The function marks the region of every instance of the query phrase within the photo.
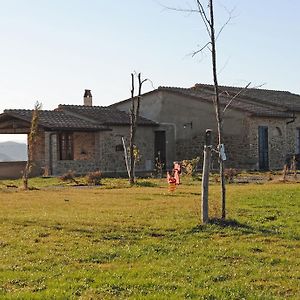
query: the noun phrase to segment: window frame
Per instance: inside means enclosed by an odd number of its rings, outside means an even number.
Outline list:
[[[73,132],[69,132],[65,131],[67,132],[60,132],[58,136],[59,150],[59,160],[74,160],[74,143]]]

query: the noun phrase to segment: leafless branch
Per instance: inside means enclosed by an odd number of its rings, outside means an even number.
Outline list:
[[[153,81],[148,78],[143,81],[146,81],[150,83],[152,88],[155,89],[156,89],[154,85]]]
[[[211,27],[212,25],[207,16],[203,6],[201,2],[199,1],[201,0],[196,0],[197,2],[198,8],[198,12],[199,12],[205,26],[209,36],[211,37]]]
[[[211,49],[207,47],[212,44],[210,43],[212,42],[207,42],[203,47],[196,51],[195,51],[190,54],[192,57],[196,56],[197,54],[201,52],[206,48],[208,48],[210,51]]]
[[[254,86],[252,87],[256,89],[263,87],[261,86],[263,86],[267,84],[268,83],[262,83],[262,84]]]
[[[164,9],[174,11],[180,12],[195,13],[199,13],[199,11],[197,9],[187,8],[173,7],[166,6],[160,3],[158,4],[164,8]]]
[[[178,12],[195,13],[199,13],[202,19],[209,36],[210,36],[210,29],[211,25],[204,8],[200,0],[196,0],[198,8],[198,9],[189,8],[173,7],[166,6],[161,3],[159,3],[164,9]]]
[[[217,41],[220,35],[224,29],[230,22],[233,18],[233,12],[234,12],[236,8],[234,7],[233,9],[229,10],[228,11],[227,7],[222,5],[222,6],[226,11],[228,15],[228,19],[226,21],[222,26],[216,36],[216,39]]]
[[[225,107],[223,111],[223,113],[224,113],[234,100],[235,99],[244,91],[251,85],[251,82],[248,83],[248,84],[237,93],[232,97]],[[230,94],[226,91],[226,92],[228,95]]]
[[[228,58],[225,63],[220,70],[219,69],[218,75],[220,75],[226,67],[227,66],[230,59],[231,58]]]

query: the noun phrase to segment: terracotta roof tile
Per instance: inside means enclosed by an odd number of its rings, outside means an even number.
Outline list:
[[[278,117],[288,118],[292,116],[292,112],[299,107],[300,112],[300,96],[291,94],[296,101],[293,105],[289,105],[292,99],[284,101],[284,95],[289,92],[280,92],[272,91],[268,94],[269,91],[256,89],[246,89],[241,92],[231,103],[228,109],[232,108],[240,110],[255,116]],[[163,87],[159,87],[158,90],[171,92],[187,96],[193,97],[193,98],[212,103],[213,101],[214,90],[212,85],[197,84],[197,85],[191,88]],[[228,104],[232,97],[242,90],[242,88],[225,87],[219,86],[221,94],[220,99],[220,104],[224,107]],[[277,94],[277,98],[271,96]],[[267,93],[268,97],[264,97]]]
[[[129,115],[125,112],[111,107],[91,106],[67,105],[59,105],[55,111],[63,111],[66,113],[72,113],[78,116],[82,116],[83,117],[88,118],[98,123],[105,125],[130,125],[130,120]],[[156,126],[157,124],[152,121],[142,117],[138,118],[138,125],[151,126]]]
[[[88,121],[68,114],[62,111],[56,111],[41,110],[39,113],[39,125],[46,128],[50,130],[53,129],[76,130],[108,130],[108,127],[102,125],[95,122]],[[15,109],[10,110],[5,110],[1,116],[5,116],[9,115],[9,116],[18,118],[28,122],[32,122],[31,121],[33,110]]]

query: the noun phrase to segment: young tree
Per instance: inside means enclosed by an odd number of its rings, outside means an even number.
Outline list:
[[[174,8],[166,7],[169,9],[182,12],[195,13],[199,14],[207,32],[209,40],[204,46],[197,50],[192,53],[192,57],[202,52],[207,48],[211,52],[212,72],[214,90],[213,103],[215,111],[216,121],[217,126],[218,144],[217,148],[219,155],[220,176],[221,188],[222,217],[222,219],[226,219],[226,191],[224,171],[225,168],[224,163],[225,157],[225,153],[223,129],[223,114],[226,112],[221,110],[220,99],[220,94],[218,82],[217,63],[217,56],[216,41],[218,37],[228,23],[231,19],[231,12],[229,12],[229,18],[220,29],[216,34],[214,11],[214,4],[213,0],[207,0],[207,4],[205,6],[204,1],[198,0],[194,0],[197,8],[190,8],[186,9],[178,8]]]
[[[28,156],[26,165],[24,170],[23,173],[22,179],[23,183],[23,189],[28,190],[28,178],[31,172],[33,164],[33,154],[35,150],[36,145],[36,141],[38,132],[39,112],[42,106],[40,102],[36,102],[34,108],[32,116],[31,123],[30,131],[28,137]]]
[[[226,189],[225,182],[224,165],[224,161],[222,153],[224,149],[223,132],[223,114],[220,107],[219,90],[217,72],[217,64],[216,41],[215,30],[214,13],[213,0],[209,0],[209,6],[210,16],[208,19],[200,1],[201,0],[197,0],[199,11],[202,15],[202,18],[209,29],[209,35],[210,37],[211,49],[212,69],[214,85],[214,96],[213,100],[215,108],[216,119],[217,123],[218,135],[218,143],[219,159],[220,171],[221,187],[222,215],[222,219],[226,219]]]
[[[134,185],[135,181],[135,165],[137,157],[138,151],[138,149],[135,144],[136,131],[138,126],[138,121],[140,108],[140,104],[142,92],[142,87],[143,83],[147,81],[147,79],[142,80],[141,77],[141,73],[137,73],[138,83],[138,94],[136,97],[134,96],[135,86],[135,74],[131,72],[131,98],[130,121],[130,134],[129,155],[130,159],[129,172],[129,183]]]

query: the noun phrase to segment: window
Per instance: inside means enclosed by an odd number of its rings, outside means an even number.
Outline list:
[[[73,135],[72,133],[64,132],[66,133],[61,133],[59,136],[59,154],[60,160],[72,160],[74,159],[73,150]]]

